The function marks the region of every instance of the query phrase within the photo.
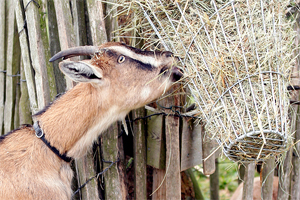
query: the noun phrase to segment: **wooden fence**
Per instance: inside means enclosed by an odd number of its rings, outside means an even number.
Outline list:
[[[214,142],[204,138],[205,131],[201,125],[195,126],[194,119],[185,115],[191,108],[184,108],[186,98],[183,87],[177,86],[171,91],[170,96],[143,108],[131,112],[127,119],[127,124],[129,135],[124,134],[123,126],[119,123],[112,125],[100,138],[88,155],[72,163],[76,176],[73,181],[74,199],[182,199],[204,199],[191,167],[202,164],[204,174],[211,175],[211,199],[219,199],[218,192],[218,171],[215,162],[220,152],[211,153],[215,147]],[[83,45],[99,45],[105,42],[113,40],[113,32],[118,25],[110,4],[105,4],[99,0],[1,0],[0,5],[0,67],[0,135],[18,127],[21,124],[32,124],[32,115],[54,100],[55,96],[73,87],[74,83],[62,75],[58,68],[58,62],[50,63],[49,58],[57,52],[71,47]],[[277,199],[300,199],[299,189],[300,183],[300,161],[297,153],[300,149],[300,144],[296,143],[295,150],[291,149],[286,153],[286,158],[278,172],[281,180]],[[275,165],[274,159],[269,159],[263,166],[261,178],[264,182],[262,192],[263,199],[271,199],[272,191],[273,176]],[[244,187],[244,199],[251,199],[255,164],[248,164],[244,171],[240,168],[240,172],[247,187]],[[296,142],[300,139],[300,123],[295,112],[291,115]],[[299,78],[298,62],[292,75],[294,85],[300,85]],[[298,101],[298,93],[293,91],[292,100]],[[293,104],[292,108],[297,111],[299,106]],[[131,45],[136,42],[127,40]],[[70,58],[75,60],[80,58]]]

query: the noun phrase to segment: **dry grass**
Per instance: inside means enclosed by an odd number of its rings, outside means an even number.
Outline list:
[[[181,65],[187,76],[188,86],[195,101],[198,105],[198,110],[206,124],[207,133],[210,138],[216,138],[223,147],[224,152],[230,159],[243,161],[262,160],[280,153],[285,150],[290,135],[288,117],[288,95],[286,89],[289,79],[290,68],[293,66],[294,60],[293,44],[295,35],[292,22],[287,20],[284,13],[289,1],[262,1],[250,0],[246,1],[210,0],[180,0],[172,1],[154,0],[150,1],[144,0],[134,1],[120,0],[117,7],[120,27],[117,34],[122,37],[141,37],[144,41],[144,48],[161,50],[165,49],[173,51],[181,60]]]

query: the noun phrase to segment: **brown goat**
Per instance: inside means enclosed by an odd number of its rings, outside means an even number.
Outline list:
[[[174,67],[174,58],[172,52],[144,51],[119,43],[107,43],[97,47],[78,47],[60,52],[49,61],[52,61],[62,57],[66,58],[79,55],[94,55],[91,60],[85,60],[76,62],[68,61],[62,61],[59,65],[61,71],[73,80],[80,83],[56,100],[49,106],[35,115],[35,126],[27,125],[0,137],[0,199],[70,199],[72,194],[71,183],[73,172],[67,159],[70,157],[75,159],[84,156],[89,148],[98,136],[114,122],[124,118],[129,111],[141,107],[157,98],[170,88],[172,84],[180,79],[182,75],[178,68]],[[49,146],[37,136],[42,136],[49,144]],[[60,152],[54,153],[53,148]]]

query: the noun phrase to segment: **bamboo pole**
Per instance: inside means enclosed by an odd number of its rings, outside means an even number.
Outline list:
[[[36,92],[37,96],[38,108],[41,109],[48,105],[50,101],[50,91],[48,78],[47,71],[47,67],[46,62],[48,63],[47,59],[50,56],[46,56],[45,53],[47,49],[44,45],[44,40],[48,38],[42,38],[42,32],[41,25],[45,26],[45,24],[41,24],[40,21],[41,20],[38,6],[32,1],[28,0],[24,0],[23,3],[27,8],[25,12],[27,24],[29,42],[30,46],[30,55],[35,74]]]
[[[1,134],[2,136],[4,128],[3,130],[4,105],[5,99],[4,100],[5,88],[5,75],[6,65],[5,46],[6,42],[5,38],[6,26],[5,19],[6,13],[5,9],[6,5],[5,6],[6,2],[7,1],[4,0],[0,1],[0,41],[2,41],[0,44],[0,60],[3,62],[0,62],[0,136]]]
[[[7,27],[7,49],[6,67],[7,65],[6,74],[6,81],[5,106],[4,111],[5,115],[4,122],[4,132],[8,132],[14,128],[14,115],[15,107],[17,78],[20,65],[20,48],[18,34],[16,25],[15,21],[14,12],[15,4],[11,1],[7,1],[7,22],[6,20]]]
[[[26,81],[28,93],[28,96],[30,103],[31,110],[33,114],[37,112],[38,110],[38,106],[36,97],[35,84],[32,66],[31,67],[30,55],[27,36],[26,32],[24,28],[24,18],[21,6],[20,1],[16,1],[15,12],[16,20],[18,28],[19,38],[20,42],[22,65],[23,63],[23,70],[25,77],[20,79],[25,80],[27,80]]]

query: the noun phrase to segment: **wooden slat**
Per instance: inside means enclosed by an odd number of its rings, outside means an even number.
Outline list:
[[[183,171],[192,167],[196,165],[198,165],[202,163],[202,144],[201,125],[195,124],[196,122],[195,121],[188,118],[183,118],[181,141],[181,171]]]
[[[166,180],[165,178],[166,186],[166,199],[181,199],[181,191],[180,160],[180,145],[179,138],[180,140],[179,126],[180,120],[179,122],[179,117],[171,116],[166,116],[165,121],[166,146]],[[173,106],[179,106],[180,104],[180,96],[174,94],[169,97],[164,99],[164,105],[166,108]],[[169,93],[173,92],[180,86],[175,86]],[[165,112],[167,113],[175,113],[167,108]],[[173,107],[173,111],[175,108]]]
[[[152,195],[152,199],[154,200],[163,199],[167,199],[166,196],[166,183],[165,179],[166,171],[165,169],[155,169],[154,167],[153,172],[153,181],[152,190],[154,193]]]
[[[147,199],[147,180],[146,153],[146,140],[145,127],[144,120],[138,120],[133,123],[134,147],[134,172],[135,176],[134,183],[134,189],[135,199]],[[145,110],[146,109],[142,108],[136,110],[132,112],[133,118],[134,119],[145,116]]]
[[[28,33],[29,42],[30,46],[30,55],[33,68],[34,68],[35,74],[36,92],[37,96],[38,108],[41,109],[48,105],[50,101],[50,91],[47,72],[46,60],[49,56],[46,57],[45,54],[44,40],[48,38],[42,38],[42,33],[40,21],[39,9],[36,4],[32,1],[28,0],[23,0],[24,8],[28,3],[27,9],[25,13],[26,17]]]
[[[103,16],[103,12],[102,3],[101,1],[87,0],[87,9],[89,16],[89,20],[93,45],[100,45],[103,43],[107,42],[107,38],[105,26]]]
[[[213,153],[215,149],[215,142],[206,136],[205,131],[204,125],[202,123],[202,132],[201,130],[202,138],[202,148],[203,166],[203,172],[205,175],[209,175],[214,173],[215,169],[215,153]]]
[[[72,22],[72,16],[69,1],[54,0],[54,2],[57,20],[57,24],[59,36],[59,38],[61,50],[63,50],[76,46],[76,33],[74,30],[74,26]],[[75,84],[74,82],[67,77],[66,78],[66,84],[67,90],[71,89]],[[76,57],[72,57],[74,58],[69,59],[74,61],[79,59]]]
[[[54,1],[52,0],[48,0],[47,3],[48,23],[49,34],[49,38],[50,50],[51,56],[53,56],[61,50],[60,46],[58,30],[57,21],[55,10]],[[57,60],[52,63],[53,67],[53,71],[55,76],[56,87],[57,89],[57,93],[61,93],[65,92],[66,88],[66,81],[63,74],[60,70],[58,66],[60,60]]]
[[[20,44],[21,52],[21,57],[23,65],[23,70],[25,77],[21,78],[22,80],[26,80],[26,82],[21,82],[27,85],[26,87],[28,91],[28,96],[30,103],[30,108],[33,114],[35,114],[38,110],[38,105],[36,97],[35,84],[33,72],[31,63],[29,54],[30,55],[27,36],[26,32],[24,28],[24,17],[23,15],[21,6],[20,1],[16,1],[15,12],[16,20],[18,28]],[[25,99],[25,95],[21,95],[24,97]],[[28,120],[23,120],[26,121]]]
[[[291,163],[287,161],[284,165],[292,165],[292,168],[291,173],[292,171],[290,178],[291,184],[291,190],[282,191],[280,191],[284,189],[279,189],[278,192],[278,197],[281,196],[287,196],[281,193],[288,193],[290,192],[291,197],[289,198],[293,200],[300,199],[300,192],[299,188],[300,184],[300,161],[299,157],[300,153],[300,142],[299,144],[300,136],[300,122],[299,115],[300,109],[299,105],[294,105],[293,104],[292,109],[296,111],[298,113],[294,113],[294,116],[292,116],[292,130],[295,130],[294,141],[294,145],[290,153],[292,161],[292,164]],[[291,80],[293,85],[299,85],[300,83],[300,71],[299,73],[300,67],[300,58],[298,57],[299,51],[298,49],[296,52],[295,50],[295,55],[297,55],[296,64],[292,69]],[[298,17],[295,21],[296,21],[294,29],[297,33],[297,35],[295,39],[295,46],[299,46],[300,42],[300,34],[299,36],[300,31],[299,16]],[[293,91],[292,93],[291,100],[294,100],[299,101],[299,91]],[[280,186],[285,180],[284,181],[284,176],[280,176],[279,179]],[[294,3],[299,3],[299,0],[298,0]],[[286,186],[283,187],[286,188]]]
[[[218,160],[216,157],[215,162],[215,172],[212,174],[211,174],[209,178],[210,178],[210,199],[217,200],[219,200],[219,173]]]
[[[5,20],[6,13],[5,10],[5,6],[6,2],[7,1],[3,0],[1,1],[0,2],[0,41],[2,41],[0,44],[0,60],[3,62],[0,62],[0,136],[3,132],[3,123],[4,117],[3,119],[4,113],[4,106],[5,98],[4,100],[5,88],[5,72],[6,68],[5,55],[6,54],[5,47],[6,40],[5,39],[5,27],[6,29]]]
[[[180,162],[180,158],[179,127],[179,117],[174,117],[168,116],[170,117],[166,117],[166,172],[166,188],[167,186],[166,197],[169,199],[180,199],[181,197],[181,191]]]
[[[272,199],[273,195],[273,182],[275,163],[275,158],[270,158],[264,162],[263,167],[261,174],[262,174],[261,178],[262,188],[262,194],[261,192],[262,199]]]
[[[30,105],[28,90],[26,82],[26,78],[24,69],[24,65],[25,64],[21,63],[21,75],[20,80],[21,94],[19,106],[20,124],[32,124],[32,120],[31,116],[32,116]]]
[[[253,200],[253,185],[255,169],[255,163],[247,163],[249,164],[245,164],[245,171],[244,182],[242,199],[245,200]]]
[[[147,120],[147,129],[148,127],[147,134],[147,164],[157,169],[165,169],[166,155],[165,139],[164,132],[164,127],[163,122],[164,124],[163,116],[161,115],[156,115],[158,116],[153,116]],[[154,114],[154,112],[147,110],[147,114],[148,116]]]
[[[126,197],[127,191],[125,190],[124,177],[124,172],[121,168],[117,167],[121,164],[120,163],[116,164],[115,164],[110,168],[108,170],[104,175],[105,185],[105,199],[123,200],[127,198]],[[118,126],[116,123],[110,127],[105,133],[103,133],[102,139],[102,143],[103,159],[107,161],[114,161],[118,160],[118,153],[119,149],[118,146],[118,139],[119,131]],[[103,169],[104,169],[110,165],[109,163],[103,163]]]
[[[7,18],[6,22],[7,28],[7,36],[6,63],[7,68],[6,71],[6,81],[5,106],[4,111],[5,115],[4,122],[4,132],[8,132],[14,128],[13,122],[14,120],[14,110],[16,94],[17,74],[19,70],[20,60],[20,50],[18,34],[14,16],[14,10],[15,6],[12,1],[7,1]]]

